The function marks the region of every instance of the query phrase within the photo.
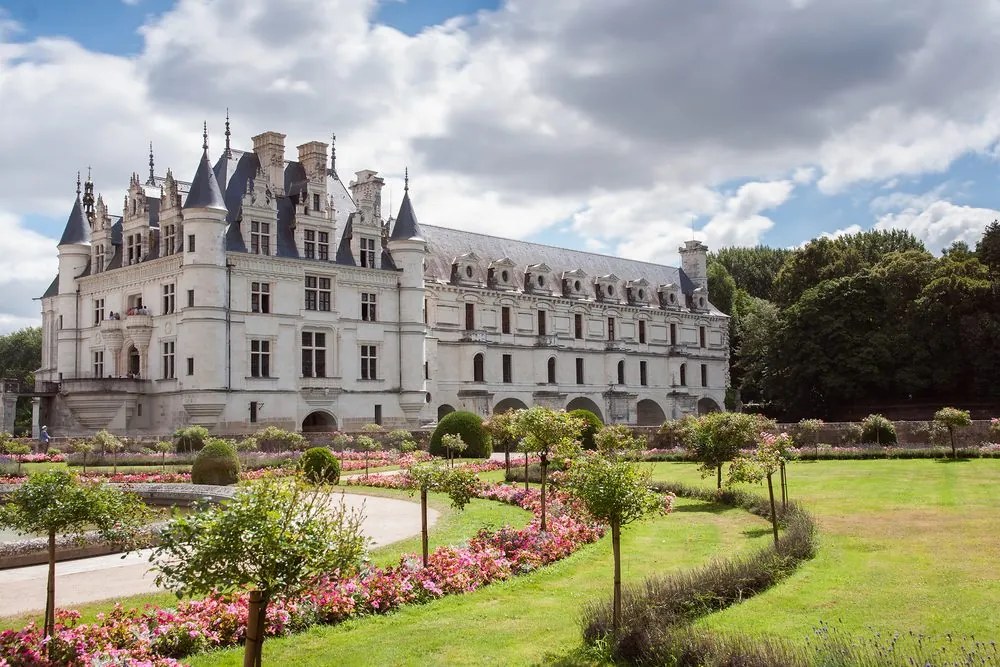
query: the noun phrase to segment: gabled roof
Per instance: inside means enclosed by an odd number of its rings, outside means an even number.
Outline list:
[[[338,264],[349,265],[353,266],[355,263],[351,247],[351,240],[353,236],[353,214],[348,218],[342,234],[341,239],[336,255],[335,262]]]
[[[41,297],[42,299],[52,297],[57,295],[58,293],[59,275],[57,274],[56,276],[42,295]]]
[[[205,149],[194,178],[189,192],[183,206],[184,210],[194,208],[205,208],[226,211],[226,205],[216,177],[209,161],[207,148]]]
[[[395,223],[390,236],[390,240],[398,240],[423,239],[422,231],[420,226],[417,221],[409,196],[408,191],[405,191],[403,199]]]
[[[63,233],[58,245],[90,244],[90,230],[89,225],[83,213],[81,200],[78,192],[72,211],[68,219]]]

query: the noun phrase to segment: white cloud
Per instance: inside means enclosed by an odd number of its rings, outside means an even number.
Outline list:
[[[911,232],[927,246],[930,251],[939,252],[956,241],[964,241],[972,248],[979,241],[986,225],[1000,217],[998,210],[957,205],[948,201],[940,200],[931,203],[923,208],[910,208],[901,212],[887,214],[880,217],[874,227],[876,229],[903,229]]]

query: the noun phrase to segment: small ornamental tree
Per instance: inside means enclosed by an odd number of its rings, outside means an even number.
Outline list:
[[[24,484],[8,495],[5,505],[0,505],[0,525],[25,533],[44,533],[48,539],[48,575],[43,635],[52,636],[55,618],[56,535],[65,534],[81,537],[87,530],[96,530],[102,539],[128,551],[140,546],[140,529],[150,516],[150,511],[136,495],[123,492],[108,485],[81,482],[75,474],[63,469],[50,469],[30,476]]]
[[[343,451],[352,445],[354,441],[353,437],[346,433],[338,432],[331,437],[330,446],[335,451]]]
[[[197,425],[193,425],[176,430],[174,434],[174,440],[177,453],[190,453],[199,451],[204,445],[206,441],[210,436],[208,429],[203,426]]]
[[[174,444],[169,441],[158,441],[153,446],[153,450],[161,454],[161,471],[165,471],[165,458],[167,454],[174,451]]]
[[[275,426],[268,426],[254,434],[257,445],[260,451],[267,452],[300,451],[306,448],[308,443],[305,437],[298,433],[282,429]]]
[[[547,530],[546,515],[547,472],[550,456],[555,455],[571,458],[575,456],[580,449],[579,438],[584,426],[581,420],[563,411],[556,411],[540,406],[517,412],[514,431],[520,440],[520,449],[525,452],[538,454],[540,458],[541,484],[541,501],[540,528],[543,532]]]
[[[294,598],[319,577],[337,571],[348,576],[357,570],[366,547],[366,540],[361,529],[363,517],[360,511],[349,511],[343,503],[332,504],[328,493],[319,488],[309,488],[297,481],[265,479],[240,490],[232,500],[189,515],[176,517],[161,531],[159,544],[152,556],[158,571],[156,584],[174,590],[179,597],[208,594],[216,590],[223,592],[249,592],[249,609],[244,656],[245,667],[260,666],[268,603],[280,597]]]
[[[469,447],[462,438],[460,434],[455,434],[447,433],[442,436],[441,443],[448,455],[449,466],[454,467],[454,461]]]
[[[759,482],[766,479],[769,493],[770,511],[774,543],[778,543],[778,522],[772,478],[773,474],[781,469],[785,460],[785,453],[791,445],[791,441],[788,435],[784,433],[776,435],[764,432],[759,435],[756,449],[749,455],[735,457],[729,469],[728,480],[729,484],[744,482]]]
[[[407,473],[411,483],[411,495],[419,490],[421,506],[421,529],[422,561],[425,568],[428,564],[429,558],[428,523],[427,513],[428,507],[428,493],[432,491],[442,492],[448,495],[454,508],[461,510],[472,500],[479,482],[472,471],[461,468],[446,468],[438,461],[432,461],[415,464],[409,468]]]
[[[17,474],[21,475],[22,456],[31,453],[31,447],[25,443],[19,441],[15,439],[7,433],[2,433],[0,436],[0,454],[6,454],[12,456],[17,464]]]
[[[70,442],[69,446],[70,452],[81,454],[82,462],[83,473],[86,474],[87,456],[95,450],[94,444],[87,439],[75,439]]]
[[[957,451],[955,439],[955,430],[971,426],[970,411],[949,407],[944,407],[937,411],[934,416],[934,421],[947,429],[949,436],[952,453],[952,457],[957,459]]]
[[[490,434],[492,442],[503,447],[505,462],[505,472],[509,474],[511,465],[510,456],[512,448],[516,446],[517,439],[513,430],[516,417],[516,411],[512,410],[499,413],[493,415],[487,420],[483,422],[483,426]]]
[[[621,615],[621,527],[659,510],[669,512],[672,507],[672,495],[662,496],[649,489],[650,470],[640,471],[635,463],[619,458],[612,458],[599,453],[577,459],[568,470],[564,488],[572,495],[578,497],[592,517],[610,524],[614,565],[613,602],[613,635],[617,638]],[[604,434],[605,445],[614,437],[615,432],[606,427],[598,435]],[[622,441],[619,446],[613,447],[614,452],[628,449],[628,443]]]
[[[798,422],[799,433],[804,443],[807,440],[812,440],[816,456],[818,457],[819,449],[819,432],[824,425],[823,419],[803,419]]]
[[[366,434],[362,434],[355,437],[354,443],[357,449],[365,454],[365,476],[369,476],[369,468],[370,456],[372,452],[381,450],[381,442],[371,436]]]
[[[861,441],[864,443],[873,443],[879,445],[888,447],[897,443],[897,436],[894,424],[888,419],[880,414],[870,414],[861,423],[862,430]]]
[[[326,447],[314,447],[305,451],[300,460],[299,465],[306,480],[312,484],[339,484],[341,468],[339,460]]]
[[[117,474],[117,461],[118,453],[124,449],[124,444],[121,439],[106,430],[101,429],[93,437],[93,441],[95,448],[101,449],[102,455],[110,451],[113,459],[113,474]]]
[[[408,451],[412,451],[416,448],[416,444],[410,431],[403,429],[395,429],[386,434],[385,438],[388,445],[392,448],[404,453]]]
[[[581,447],[586,450],[594,450],[596,446],[594,439],[595,434],[602,429],[604,425],[600,418],[590,410],[581,408],[570,411],[568,414],[581,420],[584,425],[581,431],[580,439]]]
[[[698,419],[692,415],[686,415],[678,419],[671,419],[664,422],[658,431],[657,436],[657,441],[660,446],[671,448],[676,447],[689,448],[693,435],[693,425]]]
[[[702,476],[707,476],[716,473],[717,481],[717,488],[722,488],[722,467],[724,463],[730,461],[737,456],[741,448],[751,446],[759,430],[760,418],[752,414],[727,412],[714,412],[703,415],[693,422],[690,448],[701,465]]]
[[[623,424],[605,426],[595,434],[593,439],[597,450],[600,454],[612,460],[620,458],[636,458],[646,445],[645,438],[635,435],[631,428]]]

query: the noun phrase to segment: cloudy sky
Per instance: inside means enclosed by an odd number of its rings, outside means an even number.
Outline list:
[[[1000,207],[997,160],[1000,155],[1000,5],[994,0],[754,0],[320,0],[1,0],[0,20],[0,332],[38,323],[38,297],[56,273],[55,244],[73,202],[76,172],[91,165],[97,189],[116,207],[133,170],[145,174],[149,141],[154,143],[158,174],[170,166],[179,178],[190,179],[199,157],[202,119],[208,119],[213,154],[220,150],[225,111],[231,110],[235,147],[250,148],[250,136],[265,130],[284,131],[288,148],[336,132],[340,174],[373,167],[384,175],[398,204],[403,168],[409,165],[414,206],[423,221],[673,264],[678,244],[694,235],[714,248],[729,245],[795,246],[818,235],[878,227],[908,228],[936,251],[958,239],[973,244]]]

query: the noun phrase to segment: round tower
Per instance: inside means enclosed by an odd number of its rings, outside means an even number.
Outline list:
[[[79,330],[84,319],[78,291],[79,285],[79,277],[86,271],[91,254],[90,241],[90,226],[84,213],[84,208],[81,199],[80,178],[78,173],[76,199],[64,230],[57,247],[58,255],[58,294],[56,306],[57,319],[54,323],[57,327],[57,350],[56,369],[61,377],[76,377],[80,375],[81,361],[78,357],[79,349]]]

